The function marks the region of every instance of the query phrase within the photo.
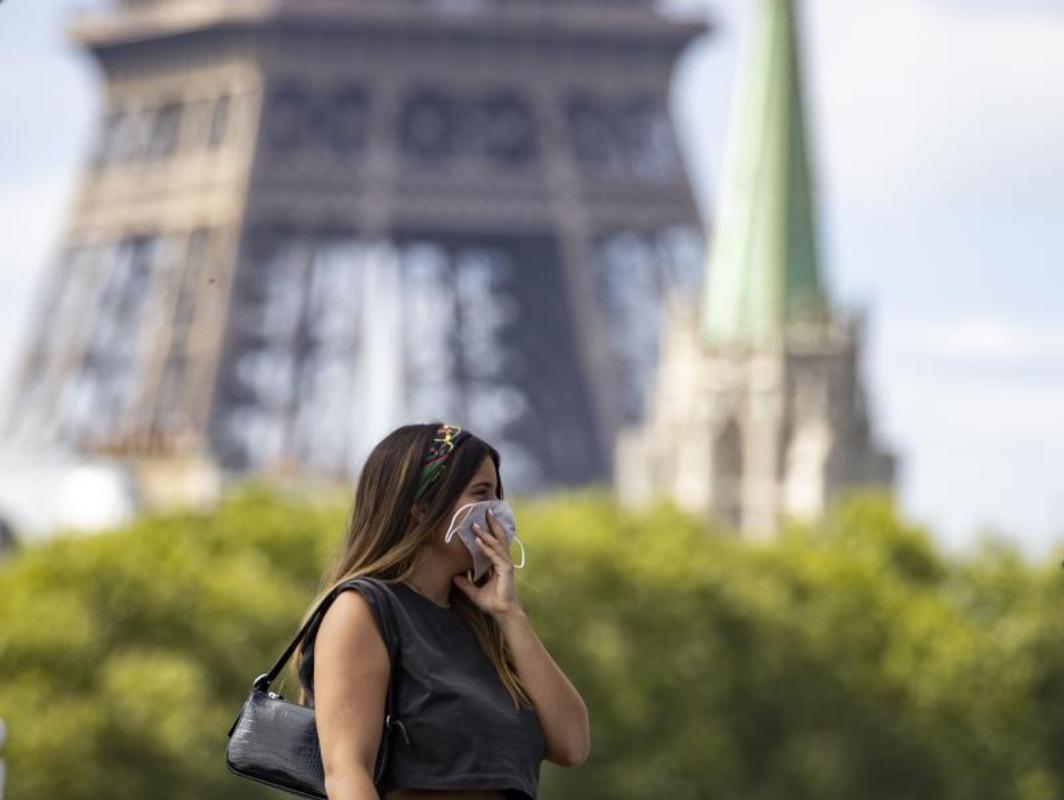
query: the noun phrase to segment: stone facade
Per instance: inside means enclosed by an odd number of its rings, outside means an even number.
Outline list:
[[[840,309],[830,301],[819,266],[801,87],[795,12],[791,0],[758,0],[747,48],[745,69],[736,104],[717,227],[710,242],[701,308],[680,297],[670,305],[646,421],[620,430],[615,451],[616,490],[622,500],[638,507],[663,494],[691,512],[706,515],[753,538],[770,536],[784,519],[818,516],[834,496],[847,487],[893,484],[895,458],[876,444],[860,367],[865,315]]]
[[[661,361],[645,424],[627,427],[618,436],[615,471],[617,493],[632,506],[644,506],[663,493],[681,508],[714,520],[756,539],[772,535],[783,519],[819,517],[833,496],[848,487],[892,484],[895,458],[876,444],[870,429],[868,405],[859,369],[863,319],[856,314],[806,339],[792,338],[782,350],[755,352],[707,348],[700,338],[697,318],[690,305],[676,304],[663,339]]]

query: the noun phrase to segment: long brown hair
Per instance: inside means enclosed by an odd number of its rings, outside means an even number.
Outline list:
[[[417,504],[425,512],[419,521],[412,516],[422,456],[441,424],[437,422],[404,425],[391,432],[372,449],[360,473],[347,532],[337,556],[322,578],[317,595],[303,617],[300,627],[308,621],[322,599],[340,582],[360,576],[371,576],[390,583],[404,579],[411,573],[416,551],[450,521],[452,508],[487,456],[493,460],[498,477],[496,496],[501,499],[503,495],[499,453],[493,446],[474,435],[463,441],[450,457],[444,471],[430,486]],[[480,643],[492,661],[518,709],[522,703],[532,708],[532,701],[517,674],[511,652],[500,627],[491,615],[481,610],[459,589],[452,589],[452,608],[466,618]],[[300,642],[290,662],[297,680],[305,642]],[[308,698],[305,686],[300,683],[299,703],[305,705]]]

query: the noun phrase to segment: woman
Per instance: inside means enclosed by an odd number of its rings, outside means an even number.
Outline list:
[[[537,798],[540,761],[544,758],[561,766],[580,766],[590,754],[589,718],[585,702],[539,641],[517,596],[506,530],[488,513],[488,530],[474,528],[476,545],[491,562],[487,581],[473,583],[475,559],[467,544],[450,528],[456,513],[466,505],[503,497],[498,450],[458,426],[433,424],[400,426],[370,452],[358,481],[353,511],[343,548],[311,610],[340,582],[363,577],[336,595],[296,651],[302,703],[314,707],[328,800],[525,800]],[[381,741],[391,660],[385,639],[385,612],[390,612],[398,633],[396,716],[401,720],[402,736],[388,734],[391,748],[379,788],[373,784],[374,768]]]

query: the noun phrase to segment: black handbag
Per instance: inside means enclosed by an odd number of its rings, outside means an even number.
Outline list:
[[[356,582],[361,582],[375,592],[387,592],[376,579],[362,576],[338,583],[322,601],[272,668],[254,679],[251,691],[240,712],[229,730],[226,757],[227,766],[235,774],[293,794],[325,799],[324,772],[319,746],[314,709],[287,701],[269,688],[313,622],[320,619],[337,595]],[[399,651],[398,630],[389,603],[382,602],[391,666],[385,705],[384,725],[373,775],[374,784],[379,788],[391,749],[389,734],[397,728],[408,746],[409,742],[403,723],[395,716],[395,674]]]

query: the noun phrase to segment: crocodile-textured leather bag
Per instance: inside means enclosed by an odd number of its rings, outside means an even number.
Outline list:
[[[323,600],[272,668],[254,679],[251,691],[229,732],[226,759],[229,769],[238,775],[296,795],[325,799],[324,772],[319,746],[314,709],[287,701],[280,695],[268,689],[292,654],[309,627],[344,588],[359,580],[374,592],[388,591],[376,585],[375,580],[364,576],[338,583]],[[391,668],[386,698],[384,723],[373,776],[374,784],[379,788],[390,750],[389,733],[396,727],[406,739],[405,727],[394,714],[396,689],[394,680],[399,648],[396,622],[391,617],[390,605],[385,602],[380,605],[387,610],[384,617]]]

